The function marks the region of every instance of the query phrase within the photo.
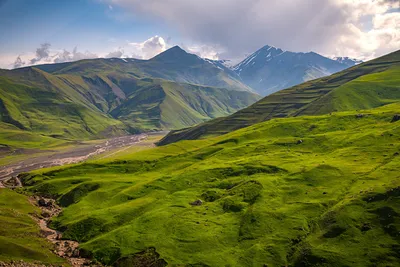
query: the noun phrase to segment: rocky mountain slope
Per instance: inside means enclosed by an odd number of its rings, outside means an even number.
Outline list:
[[[287,51],[271,46],[267,45],[249,56],[241,62],[232,68],[240,77],[244,82],[255,90],[260,94],[264,96],[271,94],[283,89],[311,80],[326,76],[345,69],[349,67],[348,61],[338,61],[327,58],[313,52],[303,53],[299,53]]]

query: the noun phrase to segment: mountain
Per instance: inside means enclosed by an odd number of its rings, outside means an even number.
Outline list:
[[[66,139],[101,138],[133,132],[175,129],[191,126],[216,117],[228,115],[257,101],[260,97],[243,84],[234,72],[215,63],[187,53],[177,46],[149,60],[123,59],[96,59],[57,64],[50,64],[11,70],[0,70],[0,122],[9,134],[2,133],[5,137],[0,139],[0,143],[9,143],[8,136],[16,136],[15,131],[33,132],[43,136]]]
[[[254,53],[232,68],[241,78],[246,84],[255,90],[261,95],[265,96],[286,88],[311,80],[326,76],[345,69],[349,66],[348,65],[322,56],[313,52],[305,53],[298,53],[287,51],[271,46],[267,45]]]
[[[356,59],[347,57],[335,57],[332,59],[347,66],[347,67],[351,67],[362,63],[364,62],[361,60]]]
[[[332,115],[294,117],[263,122],[225,135],[204,140],[188,141],[126,155],[50,170],[43,170],[21,176],[27,195],[35,194],[54,197],[62,208],[60,215],[52,219],[51,227],[61,232],[63,239],[78,240],[80,253],[110,266],[291,266],[295,267],[306,266],[399,266],[400,196],[399,168],[400,164],[400,121],[392,122],[392,118],[400,111],[400,103],[394,103],[377,109],[336,113]],[[1,220],[5,241],[0,242],[1,254],[27,258],[33,254],[22,251],[32,239],[32,235],[18,235],[18,239],[11,238],[26,229],[29,224],[8,223],[30,217],[27,211],[21,211],[15,202],[0,197]],[[36,258],[52,261],[41,251]],[[30,246],[28,251],[37,251],[39,246]]]
[[[254,93],[254,90],[242,83],[240,77],[234,72],[228,68],[211,60],[203,59],[193,54],[188,53],[178,46],[174,46],[149,60],[141,60],[128,58],[126,59],[115,58],[109,59],[99,59],[85,60],[68,63],[35,66],[35,67],[54,74],[77,74],[84,75],[96,73],[103,71],[124,74],[130,74],[140,78],[157,78],[182,83],[186,83],[211,87],[215,87],[238,91],[246,91]]]
[[[373,108],[392,103],[400,100],[400,50],[377,59],[360,64],[330,76],[307,82],[273,94],[266,97],[254,104],[227,117],[213,120],[188,128],[170,132],[159,144],[163,145],[183,140],[203,138],[209,136],[219,135],[257,123],[275,118],[280,118],[304,115],[313,115],[328,114],[333,112]]]

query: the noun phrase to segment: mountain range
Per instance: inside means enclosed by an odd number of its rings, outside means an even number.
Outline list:
[[[173,131],[162,140],[159,145],[163,145],[181,140],[195,139],[224,134],[229,132],[271,119],[305,115],[315,115],[328,114],[332,112],[374,108],[400,100],[400,93],[400,50],[379,58],[360,64],[330,76],[311,81],[277,92],[266,97],[254,104],[227,117],[219,118],[185,129]]]
[[[63,138],[95,138],[118,135],[128,132],[135,132],[184,128],[214,118],[230,114],[253,103],[260,98],[252,89],[242,83],[239,77],[230,69],[186,52],[178,47],[174,47],[149,60],[123,59],[95,59],[66,63],[42,65],[12,70],[0,70],[0,121],[5,129],[29,131],[52,137]]]
[[[311,80],[324,77],[360,63],[361,62],[353,59],[340,57],[333,59],[328,58],[313,52],[306,53],[285,51],[279,48],[267,45],[246,58],[241,62],[232,68],[243,81],[247,85],[255,90],[261,95],[265,96],[286,88]]]
[[[0,138],[6,140],[20,131],[36,133],[41,136],[64,139],[97,138],[147,131],[170,130],[185,128],[216,118],[229,115],[252,104],[261,98],[258,94],[265,95],[285,87],[332,73],[358,63],[348,58],[329,59],[315,53],[293,53],[270,46],[264,47],[234,67],[229,67],[227,61],[204,59],[175,46],[149,60],[143,60],[128,58],[90,59],[64,63],[39,65],[12,70],[0,70],[0,121],[4,138]]]

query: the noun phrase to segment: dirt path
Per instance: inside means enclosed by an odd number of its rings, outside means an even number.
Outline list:
[[[120,148],[128,147],[140,142],[148,137],[148,134],[140,134],[134,135],[120,137],[109,139],[100,144],[92,145],[86,145],[62,152],[55,152],[54,154],[50,155],[36,157],[23,160],[17,163],[4,166],[0,166],[0,181],[4,181],[16,176],[21,173],[39,169],[77,163],[84,161],[94,156],[113,150]]]

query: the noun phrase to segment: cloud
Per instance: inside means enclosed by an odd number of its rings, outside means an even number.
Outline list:
[[[72,52],[70,52],[64,49],[62,52],[55,53],[51,58],[52,58],[51,62],[54,63],[60,63],[67,62],[76,61],[84,59],[88,59],[97,58],[97,54],[92,53],[88,51],[84,52],[79,52],[77,47],[75,47]]]
[[[199,1],[177,0],[108,0],[111,4],[120,6],[134,15],[143,17],[161,19],[172,28],[179,31],[184,38],[201,45],[221,47],[224,52],[219,56],[230,57],[236,57],[253,51],[267,44],[275,45],[287,50],[298,51],[315,51],[325,54],[334,54],[343,55],[350,50],[346,46],[352,47],[350,51],[353,55],[362,58],[381,55],[380,54],[390,52],[394,45],[385,44],[376,39],[382,37],[376,32],[384,30],[394,41],[393,32],[399,28],[392,25],[381,25],[383,28],[364,29],[362,23],[366,19],[370,20],[391,10],[398,8],[399,1],[379,0],[284,0],[277,1],[269,0],[205,0]],[[355,38],[360,38],[368,43],[360,42]],[[400,13],[394,11],[394,16],[398,17]],[[350,44],[350,40],[355,41],[357,45]],[[400,43],[396,43],[397,47],[400,47]]]
[[[165,39],[159,36],[154,36],[145,41],[141,43],[134,42],[130,42],[127,49],[129,50],[132,56],[132,57],[142,59],[148,59],[153,57],[166,50],[170,47],[165,40]]]
[[[40,47],[36,49],[36,57],[30,60],[30,63],[33,64],[42,60],[47,60],[49,57],[50,50],[51,44],[47,43],[42,43]]]
[[[31,53],[26,53],[17,57],[12,65],[14,68],[18,68],[26,66],[41,64],[59,63],[75,61],[85,59],[98,58],[98,55],[88,51],[84,52],[80,52],[76,46],[71,52],[65,49],[61,51],[57,50],[51,50],[51,43],[45,43],[41,44],[39,48],[37,48],[33,58]]]
[[[219,59],[221,51],[222,51],[221,48],[215,47],[217,46],[202,45],[198,45],[186,46],[185,44],[181,44],[181,47],[189,53],[195,54],[199,56],[199,57],[206,58],[210,59],[215,60]]]
[[[14,63],[14,68],[18,68],[23,67],[26,63],[22,60],[20,56],[18,56]]]
[[[107,58],[121,58],[123,56],[124,52],[125,51],[121,48],[120,48],[117,50],[109,53],[104,57]]]

